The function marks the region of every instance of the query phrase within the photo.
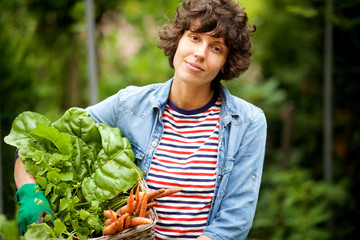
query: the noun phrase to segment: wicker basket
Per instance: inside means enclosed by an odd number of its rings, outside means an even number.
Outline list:
[[[141,225],[127,229],[119,233],[118,233],[111,235],[106,235],[101,237],[89,239],[90,240],[153,240],[154,238],[154,231],[155,225],[157,221],[157,215],[155,209],[151,208],[153,209],[150,209],[150,218],[153,222],[151,224]],[[145,181],[144,180],[140,180],[139,184],[142,191],[147,191],[149,190]]]

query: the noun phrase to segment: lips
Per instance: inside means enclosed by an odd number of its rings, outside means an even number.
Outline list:
[[[195,63],[191,62],[185,61],[189,69],[190,69],[194,71],[204,71],[204,69],[199,65]]]

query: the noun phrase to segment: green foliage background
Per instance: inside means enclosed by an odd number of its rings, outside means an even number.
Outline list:
[[[225,84],[232,93],[259,106],[265,111],[268,122],[268,138],[264,172],[258,207],[249,239],[356,239],[360,230],[354,224],[360,216],[360,212],[357,207],[360,197],[356,187],[359,182],[360,122],[356,120],[360,113],[358,94],[360,87],[358,81],[360,74],[359,62],[360,0],[334,1],[334,14],[330,16],[333,23],[334,58],[333,85],[333,182],[324,182],[323,176],[323,70],[325,1],[321,0],[242,0],[250,21],[258,27],[254,35],[254,56],[252,66],[243,76]],[[14,226],[17,208],[14,197],[16,189],[13,179],[14,149],[3,142],[3,138],[9,133],[12,121],[20,113],[26,110],[35,111],[55,120],[70,107],[86,107],[88,103],[88,68],[86,60],[86,46],[85,1],[75,1],[13,0],[15,1],[0,1],[0,99],[2,178],[4,199],[0,226]],[[115,93],[129,84],[138,85],[167,81],[173,73],[163,52],[156,47],[158,28],[169,19],[180,1],[176,0],[119,0],[95,0],[97,48],[99,71],[99,101]],[[0,227],[0,234],[5,240],[4,229]]]

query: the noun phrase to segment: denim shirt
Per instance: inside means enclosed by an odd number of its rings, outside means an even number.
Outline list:
[[[213,199],[208,218],[207,226],[202,234],[216,240],[238,240],[245,239],[249,232],[252,225],[259,192],[264,159],[266,136],[266,120],[262,110],[247,102],[230,94],[225,87],[221,85],[220,90],[222,101],[220,117],[219,147],[218,156],[216,185]],[[120,91],[116,94],[93,106],[87,108],[90,115],[96,122],[101,122],[120,129],[123,136],[129,139],[133,149],[137,165],[143,170],[145,180],[149,171],[152,159],[163,133],[162,113],[165,108],[168,98],[172,81],[172,79],[167,82],[140,87],[130,86]]]

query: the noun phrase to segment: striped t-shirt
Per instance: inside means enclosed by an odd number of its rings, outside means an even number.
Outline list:
[[[162,117],[164,124],[164,133],[152,161],[147,180],[147,183],[150,189],[155,189],[177,187],[182,189],[182,191],[168,197],[157,199],[159,203],[156,209],[158,216],[158,221],[155,227],[155,235],[157,240],[168,239],[194,239],[199,236],[205,228],[214,192],[215,187],[218,146],[219,120],[221,104],[221,98],[215,95],[212,100],[204,107],[194,110],[188,111],[178,108],[171,102],[168,103]]]

